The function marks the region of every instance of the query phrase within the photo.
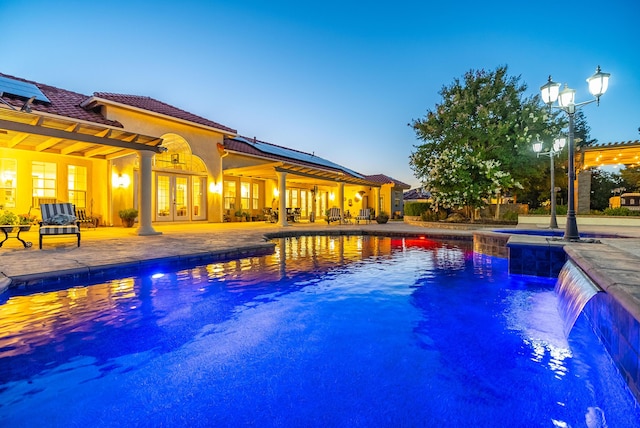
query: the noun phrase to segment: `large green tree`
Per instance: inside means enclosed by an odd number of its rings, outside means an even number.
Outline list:
[[[471,70],[440,90],[442,100],[421,119],[414,120],[410,123],[421,143],[415,146],[415,151],[411,154],[410,163],[415,175],[432,194],[437,203],[446,207],[483,207],[487,200],[487,195],[493,195],[527,186],[530,179],[541,175],[540,165],[531,149],[531,143],[536,140],[549,141],[558,134],[564,123],[561,117],[545,108],[540,102],[538,96],[525,97],[526,85],[520,82],[520,78],[509,76],[507,66],[501,66],[492,71]],[[474,186],[469,186],[469,181],[464,178],[471,166],[482,169],[481,162],[491,162],[487,170],[492,179],[474,182]]]

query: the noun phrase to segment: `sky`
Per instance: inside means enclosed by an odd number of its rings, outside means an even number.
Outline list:
[[[508,66],[508,73],[527,85],[527,96],[537,94],[549,76],[576,89],[576,102],[592,99],[585,81],[598,67],[611,74],[610,85],[599,106],[592,104],[583,108],[592,136],[600,143],[640,140],[640,37],[636,29],[640,18],[640,0],[537,2],[523,0],[434,2],[430,1],[288,1],[280,0],[136,1],[0,0],[0,72],[85,94],[107,92],[148,96],[238,130],[238,134],[314,154],[366,175],[384,174],[417,188],[420,182],[409,166],[409,157],[419,142],[408,123],[421,118],[441,100],[440,90],[468,71]]]

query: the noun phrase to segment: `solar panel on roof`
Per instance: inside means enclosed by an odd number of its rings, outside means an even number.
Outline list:
[[[238,140],[250,144],[258,150],[275,155],[328,167],[338,169],[358,178],[364,178],[362,175],[356,172],[337,164],[317,156],[280,147],[275,146],[257,141],[255,142],[239,137],[234,137]]]
[[[24,82],[13,79],[0,76],[0,92],[10,95],[21,97],[28,99],[35,96],[36,100],[48,103],[50,103],[50,101],[37,86],[31,83]]]

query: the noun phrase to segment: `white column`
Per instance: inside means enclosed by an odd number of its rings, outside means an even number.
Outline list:
[[[153,188],[152,177],[152,159],[155,153],[150,151],[139,151],[140,163],[139,218],[139,226],[136,233],[143,236],[152,235],[158,235],[162,233],[155,231],[152,225],[152,192]]]
[[[278,179],[279,203],[279,213],[278,222],[279,226],[289,226],[286,216],[287,216],[286,209],[286,195],[287,197],[286,188],[286,172],[276,171]]]
[[[339,222],[343,223],[344,217],[344,182],[340,182],[339,184],[338,182],[338,195],[339,203],[338,205],[340,209],[341,217],[341,221]]]

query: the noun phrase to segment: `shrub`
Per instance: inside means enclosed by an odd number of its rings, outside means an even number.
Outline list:
[[[438,221],[438,214],[433,211],[429,210],[424,212],[420,215],[422,221],[433,222]]]
[[[517,221],[518,219],[518,213],[514,211],[509,211],[504,214],[503,219],[507,221]]]
[[[423,213],[430,211],[431,204],[427,202],[412,202],[404,204],[404,214],[407,216],[422,216]]]
[[[613,216],[640,216],[640,211],[633,211],[625,207],[618,207],[616,208],[606,208],[603,212],[604,215]]]
[[[129,209],[124,209],[119,211],[119,217],[124,220],[134,220],[138,215],[138,210],[131,208],[127,208]]]

